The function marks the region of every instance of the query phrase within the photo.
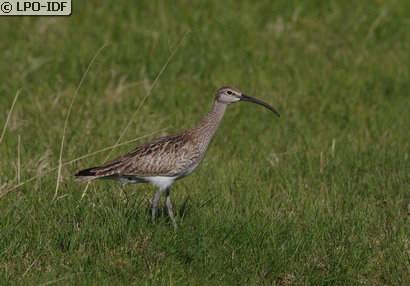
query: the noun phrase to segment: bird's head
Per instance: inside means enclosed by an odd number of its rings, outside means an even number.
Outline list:
[[[278,111],[268,104],[264,102],[246,95],[242,93],[238,90],[236,88],[230,87],[223,87],[219,89],[218,89],[215,96],[215,100],[221,103],[228,104],[228,105],[235,102],[240,101],[245,101],[255,103],[263,106],[267,108],[273,112],[276,116],[280,117],[280,115]]]

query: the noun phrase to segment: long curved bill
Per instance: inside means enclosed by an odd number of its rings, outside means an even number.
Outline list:
[[[240,99],[241,100],[258,104],[263,106],[267,108],[273,112],[276,116],[280,117],[280,115],[278,111],[274,108],[268,104],[264,102],[249,96],[245,95],[246,94],[241,94]]]

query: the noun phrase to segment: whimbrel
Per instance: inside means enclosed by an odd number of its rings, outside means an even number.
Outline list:
[[[76,182],[82,182],[94,179],[115,179],[122,184],[139,183],[141,182],[150,183],[159,188],[153,199],[152,206],[152,220],[154,220],[160,196],[165,190],[166,194],[166,204],[170,218],[175,228],[177,227],[173,213],[173,209],[170,197],[170,187],[174,181],[189,175],[196,169],[203,158],[213,136],[217,130],[227,108],[230,104],[239,101],[245,101],[255,103],[266,107],[279,117],[279,113],[271,106],[264,102],[246,95],[232,87],[222,87],[216,92],[213,106],[211,110],[205,117],[200,125],[192,129],[187,130],[175,135],[167,136],[155,139],[136,148],[124,155],[106,163],[100,166],[87,169],[81,171],[76,174]]]

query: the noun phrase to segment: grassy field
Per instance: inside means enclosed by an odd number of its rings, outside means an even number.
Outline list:
[[[0,145],[0,283],[10,285],[103,284],[323,285],[409,285],[410,238],[409,215],[410,193],[410,1],[362,1],[229,1],[205,1],[201,4],[179,1],[75,1],[71,17],[0,17],[0,133],[5,128]],[[150,222],[150,202],[156,188],[144,184],[121,187],[114,182],[94,181],[86,189],[72,180],[77,171],[103,162],[110,153],[106,151],[77,160],[81,157],[114,145],[126,128],[122,142],[149,135],[137,141],[114,148],[111,159],[152,138],[194,127],[211,107],[215,90],[224,85],[233,85],[245,93],[270,103],[282,113],[280,120],[260,106],[239,102],[229,108],[202,164],[194,174],[174,184],[171,191],[179,229],[175,233],[164,207],[156,224]],[[61,154],[61,163],[76,161],[62,166],[60,176],[56,170]]]

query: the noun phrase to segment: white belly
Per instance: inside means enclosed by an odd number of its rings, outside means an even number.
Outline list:
[[[118,178],[118,183],[123,184],[127,184],[140,183],[144,182],[146,183],[150,183],[161,189],[169,187],[177,178],[176,176],[172,177],[164,176],[160,176],[140,177],[134,177],[128,176],[126,177],[122,177]]]

